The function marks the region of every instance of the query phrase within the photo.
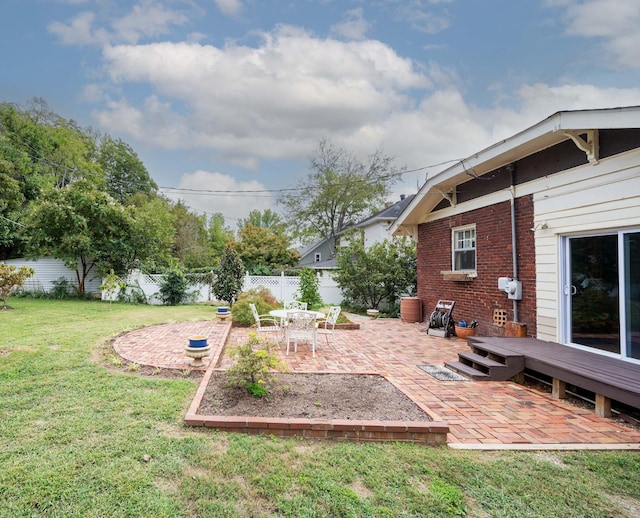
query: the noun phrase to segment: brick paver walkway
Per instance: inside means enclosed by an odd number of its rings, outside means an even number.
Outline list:
[[[446,359],[456,359],[458,351],[467,349],[466,343],[456,338],[444,339],[426,334],[426,324],[409,324],[396,319],[369,319],[360,317],[361,330],[337,330],[327,343],[324,336],[319,337],[318,350],[314,359],[307,344],[299,344],[297,353],[285,356],[283,346],[281,355],[293,372],[381,373],[425,410],[433,419],[446,422],[450,428],[448,443],[452,447],[522,449],[544,447],[568,449],[575,447],[640,449],[640,433],[611,420],[598,417],[590,409],[583,409],[511,382],[439,381],[416,366],[424,364],[441,365]],[[114,343],[115,351],[128,361],[165,368],[189,369],[189,360],[183,352],[191,335],[206,335],[212,348],[210,356],[204,360],[208,365],[225,368],[230,362],[223,354],[223,344],[242,341],[250,330],[245,328],[232,328],[229,322],[204,321],[151,326],[122,335]]]

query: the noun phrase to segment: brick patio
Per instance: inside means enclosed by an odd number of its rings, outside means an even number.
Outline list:
[[[583,409],[511,382],[440,381],[420,369],[417,365],[442,365],[444,361],[457,359],[457,351],[467,350],[466,342],[455,338],[441,338],[427,335],[426,324],[409,324],[397,319],[371,319],[353,316],[360,325],[360,330],[337,330],[327,343],[324,336],[319,337],[317,356],[312,359],[310,346],[300,343],[297,354],[282,355],[292,372],[373,373],[383,375],[428,413],[434,421],[443,421],[449,426],[448,443],[450,447],[476,449],[640,449],[640,433],[611,420],[596,416],[591,409]],[[228,367],[228,361],[223,354],[223,344],[242,341],[250,330],[215,321],[176,323],[152,326],[121,335],[114,342],[115,351],[126,360],[162,368],[188,369],[190,359],[185,356],[184,347],[191,335],[206,335],[212,351],[205,361],[209,367]]]

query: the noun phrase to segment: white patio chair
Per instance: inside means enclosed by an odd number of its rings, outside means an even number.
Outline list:
[[[259,315],[256,307],[254,303],[249,303],[253,316],[255,323],[256,330],[259,332],[275,332],[279,341],[281,334],[281,327],[277,319],[271,316],[267,315]]]
[[[297,348],[298,340],[310,341],[312,345],[312,356],[315,357],[315,351],[317,343],[317,324],[315,315],[301,311],[299,312],[291,312],[285,325],[285,338],[287,343],[286,352],[288,356],[291,342],[294,341],[294,352],[297,352]]]
[[[289,301],[284,303],[284,309],[287,310],[307,310],[307,304],[306,302],[296,301]]]
[[[331,306],[327,314],[326,319],[320,322],[318,328],[318,334],[326,335],[325,336],[328,345],[329,341],[329,334],[333,337],[335,326],[341,312],[341,306]]]

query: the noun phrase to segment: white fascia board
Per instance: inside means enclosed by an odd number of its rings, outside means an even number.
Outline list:
[[[413,199],[395,221],[390,229],[394,235],[418,207],[422,205],[426,196],[439,186],[452,186],[462,183],[458,180],[467,175],[468,171],[473,170],[475,174],[480,175],[547,148],[568,139],[564,132],[572,130],[640,128],[640,106],[618,108],[570,111],[560,111],[532,126],[506,139],[496,143],[480,151],[441,171],[426,181]],[[415,225],[418,221],[415,215],[408,224]]]
[[[618,108],[559,112],[552,117],[557,117],[557,126],[553,129],[557,131],[599,129],[613,129],[636,128],[640,127],[640,106],[631,106]]]

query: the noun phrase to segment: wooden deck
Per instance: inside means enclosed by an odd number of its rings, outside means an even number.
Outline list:
[[[610,417],[612,400],[640,409],[640,365],[583,350],[531,338],[469,337],[468,342],[473,352],[460,354],[460,362],[447,362],[448,366],[477,380],[507,379],[522,373],[514,373],[514,369],[504,369],[509,365],[523,365],[525,369],[546,375],[552,378],[552,395],[557,398],[565,398],[565,386],[569,384],[594,393],[596,401],[596,413],[604,417]],[[523,362],[519,364],[513,353],[521,356]]]

